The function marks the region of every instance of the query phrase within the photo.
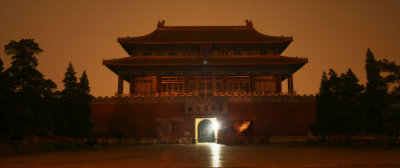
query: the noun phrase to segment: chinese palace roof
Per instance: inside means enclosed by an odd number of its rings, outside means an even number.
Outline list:
[[[178,56],[132,56],[130,57],[116,59],[104,60],[103,63],[105,65],[111,70],[128,81],[129,79],[129,75],[148,76],[157,75],[164,75],[179,76],[187,73],[189,74],[194,73],[208,75],[221,75],[226,74],[230,75],[269,74],[280,74],[285,75],[292,74],[302,67],[308,62],[308,58],[303,58],[280,56],[209,56],[205,58],[200,57]],[[287,77],[283,76],[282,81]]]
[[[127,80],[128,80],[130,75],[138,76],[157,75],[182,75],[182,73],[222,75],[221,74],[241,75],[246,74],[283,74],[283,80],[286,75],[294,73],[308,62],[307,58],[281,56],[280,53],[293,41],[293,37],[275,36],[270,36],[262,34],[255,30],[251,21],[246,20],[246,26],[165,26],[163,21],[159,22],[156,30],[146,36],[118,38],[118,41],[130,56],[125,58],[103,60],[103,64],[115,73]],[[215,55],[216,53],[211,54],[189,55],[131,55],[134,48],[151,47],[157,50],[161,47],[170,47],[169,43],[174,47],[180,47],[184,48],[188,45],[209,46],[218,45],[222,46],[226,45],[235,46],[246,45],[271,48],[280,52],[269,55],[258,55],[258,53],[253,53],[256,55]]]
[[[282,52],[293,40],[293,37],[277,36],[273,36],[265,35],[259,32],[253,28],[253,22],[246,20],[246,25],[242,26],[164,26],[165,21],[159,22],[156,30],[151,33],[147,35],[135,37],[124,37],[118,38],[118,41],[127,52],[131,55],[131,49],[136,47],[134,45],[143,44],[200,44],[204,43],[209,44],[252,44],[273,44],[278,45]]]
[[[260,33],[254,29],[251,22],[247,20],[247,24],[244,26],[164,26],[164,21],[158,24],[158,28],[150,34],[143,36],[136,37],[132,37],[118,38],[118,42],[123,43],[139,43],[137,44],[146,43],[189,43],[193,42],[197,43],[200,42],[214,43],[223,42],[223,43],[230,42],[239,42],[272,43],[282,43],[289,42],[293,41],[292,37],[276,36],[271,36],[265,35]]]
[[[104,60],[103,63],[108,66],[180,66],[188,66],[219,65],[277,65],[304,64],[308,62],[307,58],[290,57],[282,56],[208,56],[204,58],[200,57],[192,56],[133,56],[129,57],[116,59]]]

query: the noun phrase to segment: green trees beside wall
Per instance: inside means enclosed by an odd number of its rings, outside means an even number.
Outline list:
[[[2,61],[0,58],[0,136],[4,138],[21,139],[28,135],[33,135],[41,137],[46,137],[55,134],[59,136],[72,137],[87,137],[91,131],[90,114],[90,101],[92,97],[89,93],[90,91],[89,82],[87,78],[86,72],[83,73],[79,83],[75,77],[76,73],[73,69],[71,62],[68,66],[64,81],[65,87],[61,92],[56,90],[57,86],[52,80],[46,78],[37,68],[39,64],[36,56],[43,51],[33,39],[22,39],[19,41],[12,41],[5,46],[5,53],[11,57],[11,65],[8,69],[4,70]]]
[[[317,95],[316,112],[316,119],[315,124],[311,125],[311,129],[314,134],[323,136],[330,135],[343,135],[368,134],[400,134],[400,108],[399,110],[400,96],[400,66],[386,60],[375,60],[373,53],[368,48],[366,56],[366,61],[367,83],[365,87],[358,83],[358,79],[350,69],[345,73],[338,76],[336,72],[332,69],[329,70],[329,73],[323,72],[321,82],[320,90]]]

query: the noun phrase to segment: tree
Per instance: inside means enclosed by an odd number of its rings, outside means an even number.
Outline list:
[[[342,73],[339,78],[334,70],[330,70],[328,76],[324,71],[322,77],[320,91],[317,95],[316,108],[316,121],[311,127],[313,133],[318,135],[345,134],[349,137],[353,134],[365,133],[374,134],[400,134],[400,66],[386,60],[375,60],[373,53],[368,48],[366,56],[366,61],[367,83],[365,89],[363,85],[358,84],[357,76],[349,69],[346,73]],[[389,94],[389,85],[393,86],[392,90]]]
[[[43,74],[36,69],[38,62],[36,55],[44,51],[39,48],[39,44],[32,39],[21,39],[19,42],[11,40],[11,42],[5,46],[5,53],[11,56],[12,61],[11,63],[11,67],[4,72],[8,79],[9,83],[9,88],[11,91],[13,96],[10,97],[9,104],[7,104],[7,112],[5,116],[7,122],[5,125],[6,134],[14,138],[21,138],[28,134],[42,134],[50,130],[51,126],[47,124],[51,123],[51,118],[48,109],[43,101],[49,97],[56,87],[55,83],[50,80],[46,80]]]
[[[1,58],[0,59],[0,73],[2,74],[4,69],[3,66],[4,63],[3,62]]]
[[[337,107],[338,105],[338,111],[339,117],[337,123],[337,127],[339,128],[339,132],[342,134],[350,135],[363,132],[364,121],[364,114],[362,100],[362,94],[364,89],[363,85],[358,84],[358,79],[351,69],[347,69],[349,70],[345,73],[341,74],[339,80],[339,84],[337,92],[338,96],[337,98],[338,102]]]
[[[335,111],[336,111],[335,100],[336,88],[338,80],[337,73],[331,68],[328,75],[323,71],[321,82],[320,91],[316,96],[317,100],[316,105],[316,122],[312,126],[312,132],[317,135],[321,135],[323,138],[327,135],[334,134],[336,132],[335,123],[336,116]]]
[[[62,124],[59,125],[59,134],[66,136],[74,137],[79,138],[88,136],[91,130],[92,126],[90,122],[90,103],[92,96],[88,93],[90,92],[89,81],[87,77],[86,71],[84,71],[78,83],[76,73],[71,62],[69,64],[63,80],[64,85],[64,89],[62,92],[62,108],[60,116],[62,116],[60,120]]]
[[[76,74],[76,73],[71,62],[68,65],[67,70],[65,74],[65,76],[63,80],[64,85],[63,96],[65,98],[72,98],[77,95],[79,94],[78,85]]]
[[[5,135],[3,134],[7,131],[3,128],[6,128],[7,126],[5,118],[8,111],[7,107],[10,107],[7,105],[11,103],[9,101],[11,97],[12,97],[11,92],[9,85],[9,81],[6,75],[3,71],[4,70],[3,66],[3,62],[1,58],[0,61],[0,135]]]
[[[80,131],[79,136],[81,137],[85,137],[89,136],[90,133],[92,128],[92,124],[90,120],[90,109],[91,111],[90,104],[93,97],[89,92],[90,92],[89,81],[87,77],[86,71],[85,70],[80,78],[80,81],[78,87],[80,100],[81,100],[79,105],[80,123],[81,128]]]
[[[391,91],[387,93],[387,97],[385,103],[388,108],[382,112],[382,119],[384,132],[388,134],[395,134],[399,135],[400,133],[400,66],[396,65],[395,62],[389,62],[388,60],[384,59],[376,62],[382,67],[382,70],[383,74],[380,74],[385,82],[386,82],[386,86],[392,86],[392,90]]]
[[[64,82],[64,90],[62,90],[59,104],[58,105],[60,109],[58,112],[57,117],[57,131],[56,133],[57,135],[69,137],[73,135],[74,130],[73,127],[77,125],[76,124],[77,102],[78,102],[77,98],[79,94],[76,73],[71,62],[68,63],[67,69],[64,75],[63,84]]]
[[[366,55],[366,64],[367,80],[365,96],[366,100],[365,108],[366,112],[366,117],[369,122],[366,129],[368,133],[382,133],[383,131],[382,114],[383,116],[384,111],[388,110],[388,105],[384,102],[387,102],[388,94],[388,87],[384,79],[381,75],[383,71],[382,64],[375,60],[374,55],[369,48]]]
[[[325,71],[323,72],[321,82],[320,91],[317,95],[316,110],[316,122],[311,127],[314,134],[320,135],[324,137],[326,135],[341,134],[350,135],[361,132],[360,123],[355,123],[361,118],[357,118],[362,115],[361,97],[363,89],[362,85],[358,84],[358,80],[354,73],[350,69],[345,73],[343,73],[338,77],[336,72],[332,69],[329,70],[329,78]]]
[[[89,83],[89,81],[87,77],[86,71],[85,70],[82,74],[81,79],[80,77],[80,81],[78,87],[78,88],[82,95],[83,94],[89,94],[90,90]]]
[[[320,90],[318,94],[316,96],[316,119],[315,123],[311,125],[311,130],[313,134],[320,135],[323,137],[323,141],[325,141],[325,135],[327,135],[328,134],[327,117],[329,113],[326,110],[329,105],[328,106],[329,100],[330,91],[329,88],[329,80],[325,71],[324,71],[322,75]]]

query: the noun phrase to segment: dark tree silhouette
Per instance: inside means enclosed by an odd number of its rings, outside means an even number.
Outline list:
[[[79,100],[80,121],[80,125],[81,127],[79,135],[81,137],[88,137],[92,129],[92,124],[90,120],[91,115],[90,114],[90,103],[93,97],[90,93],[89,81],[87,77],[86,71],[85,70],[80,78],[80,81],[78,85],[79,95]]]
[[[6,132],[7,122],[8,124],[7,120],[5,120],[6,115],[9,110],[8,109],[8,104],[10,104],[10,98],[12,98],[12,93],[10,89],[9,82],[10,81],[7,77],[5,73],[2,71],[4,70],[3,66],[3,62],[1,58],[0,59],[0,136],[5,134]]]
[[[60,126],[60,134],[67,136],[78,138],[87,137],[90,133],[92,126],[90,122],[90,102],[93,97],[89,94],[90,90],[89,83],[86,72],[83,73],[79,83],[78,83],[75,70],[74,69],[72,63],[69,63],[63,82],[64,82],[64,89],[62,92],[62,109],[60,110],[61,114],[59,115],[62,124]]]
[[[345,74],[343,73],[338,77],[336,72],[332,69],[329,70],[329,78],[325,71],[322,75],[320,91],[317,95],[316,110],[316,121],[311,128],[314,133],[322,136],[340,134],[351,135],[355,133],[359,133],[361,128],[360,123],[355,121],[361,119],[359,118],[362,113],[361,97],[363,89],[362,85],[358,84],[358,80],[354,73],[349,69]]]
[[[330,91],[329,80],[327,75],[326,72],[323,72],[322,76],[320,89],[319,94],[316,95],[317,100],[316,105],[316,120],[314,124],[311,127],[312,132],[317,135],[321,135],[323,138],[323,140],[325,140],[325,136],[329,134],[328,128],[329,116],[329,112],[325,109],[329,109]]]
[[[5,53],[11,56],[11,65],[5,72],[3,66],[3,62],[0,58],[0,140],[7,140],[8,138],[21,140],[22,138],[34,136],[43,137],[53,136],[54,134],[65,137],[77,137],[75,138],[87,137],[90,133],[92,126],[90,122],[90,103],[91,99],[89,83],[86,72],[83,73],[78,83],[75,70],[70,62],[64,77],[64,90],[60,92],[55,90],[57,85],[49,79],[45,79],[43,74],[37,70],[38,62],[37,55],[43,51],[33,39],[22,39],[19,41],[12,41],[5,46]]]
[[[366,88],[358,83],[357,77],[350,69],[338,77],[335,71],[331,69],[328,75],[324,72],[322,76],[320,90],[317,95],[316,110],[316,119],[315,123],[311,125],[311,129],[314,134],[323,136],[328,135],[348,135],[348,137],[354,134],[385,134],[383,135],[395,134],[400,135],[400,95],[399,91],[400,77],[400,67],[393,62],[385,60],[375,60],[373,53],[368,48],[366,56],[366,63],[367,81]],[[393,90],[389,93],[389,86],[393,86]]]
[[[74,96],[75,96],[79,94],[77,77],[76,78],[76,73],[71,62],[68,65],[67,70],[64,76],[63,82],[64,84],[63,97],[66,98],[72,98],[73,100]]]
[[[87,76],[86,72],[85,70],[82,74],[78,87],[80,92],[82,93],[80,94],[89,94],[90,90],[88,77]]]
[[[358,83],[358,79],[351,69],[347,69],[349,70],[345,73],[341,74],[339,79],[339,83],[337,92],[338,108],[337,112],[339,115],[337,123],[338,130],[339,128],[338,133],[349,135],[349,136],[355,134],[363,132],[363,127],[365,122],[363,113],[364,113],[363,109],[362,96],[364,87]]]
[[[38,61],[35,55],[39,54],[43,51],[33,39],[22,39],[19,41],[12,41],[5,46],[5,53],[11,56],[12,61],[11,63],[11,67],[4,72],[10,81],[9,87],[13,93],[9,104],[5,119],[7,123],[5,129],[8,135],[14,138],[21,138],[28,134],[44,134],[52,129],[50,124],[52,119],[51,117],[50,110],[46,106],[45,100],[49,98],[56,87],[56,84],[50,80],[45,80],[43,74],[36,69],[38,65]]]
[[[389,62],[388,60],[384,59],[382,60],[377,61],[377,64],[382,68],[381,71],[385,73],[381,74],[380,74],[386,84],[386,87],[391,86],[392,86],[392,90],[388,93],[385,95],[388,96],[384,99],[387,109],[386,109],[382,111],[382,120],[384,132],[387,134],[400,135],[400,66],[398,66],[393,62]]]
[[[367,133],[382,133],[383,131],[382,115],[384,111],[388,110],[388,107],[386,103],[388,96],[387,91],[388,93],[388,87],[384,79],[381,75],[383,71],[382,64],[375,60],[374,56],[370,49],[368,48],[366,58],[366,64],[367,80],[365,96],[366,96],[366,116],[369,123],[367,125]]]

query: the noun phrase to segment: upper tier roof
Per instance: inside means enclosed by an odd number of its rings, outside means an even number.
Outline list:
[[[185,43],[251,43],[290,43],[293,39],[292,37],[276,36],[270,36],[262,34],[255,30],[251,21],[246,20],[246,26],[164,26],[165,21],[159,22],[157,29],[148,35],[136,37],[132,37],[118,38],[118,42],[119,42],[123,45],[124,43],[129,44],[152,44]]]

